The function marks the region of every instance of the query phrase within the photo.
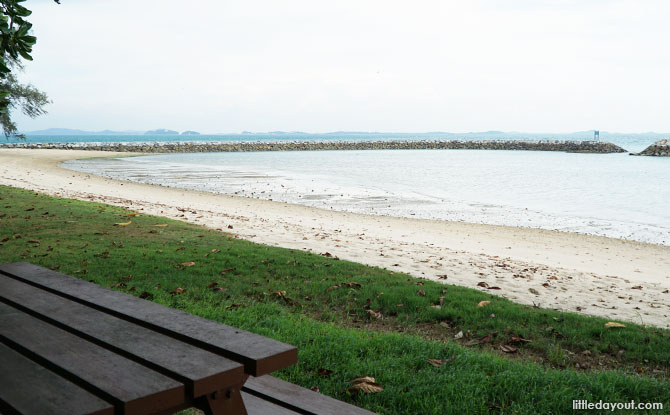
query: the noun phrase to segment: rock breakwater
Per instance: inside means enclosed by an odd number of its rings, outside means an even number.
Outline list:
[[[580,153],[622,153],[627,151],[613,143],[589,141],[548,141],[485,140],[479,141],[451,140],[380,140],[376,141],[290,141],[200,142],[146,142],[142,143],[132,142],[65,143],[0,143],[0,148],[55,149],[68,149],[102,151],[156,153],[219,152],[293,151],[328,150],[366,150],[413,149],[454,149],[479,150],[558,151]]]
[[[657,156],[661,156],[670,157],[670,139],[664,139],[658,141],[651,145],[641,152],[636,155]]]

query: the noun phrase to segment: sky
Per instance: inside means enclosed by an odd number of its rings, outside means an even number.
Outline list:
[[[49,94],[48,115],[33,119],[14,112],[20,130],[27,131],[53,127],[93,130],[145,130],[159,128],[217,133],[248,131],[307,131],[460,132],[496,130],[534,132],[566,132],[596,129],[621,132],[670,132],[670,5],[668,0],[416,0],[410,1],[378,0],[210,0],[62,0],[60,6],[49,0],[28,0],[25,4],[32,12],[33,33],[39,40],[21,78]]]

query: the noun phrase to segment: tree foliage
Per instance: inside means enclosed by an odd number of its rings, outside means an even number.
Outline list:
[[[18,136],[16,126],[11,119],[11,110],[15,108],[20,107],[24,114],[33,117],[46,113],[44,107],[49,101],[47,95],[31,85],[23,85],[18,82],[15,73],[23,69],[22,60],[32,61],[32,49],[36,42],[36,38],[29,33],[33,25],[25,19],[32,13],[20,4],[26,0],[0,0],[0,119],[5,137]]]

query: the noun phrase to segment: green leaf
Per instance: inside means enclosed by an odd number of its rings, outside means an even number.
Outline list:
[[[18,49],[18,53],[25,59],[29,61],[32,61],[33,59],[28,53],[23,51],[22,49]]]

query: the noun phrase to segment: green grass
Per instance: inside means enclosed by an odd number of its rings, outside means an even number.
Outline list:
[[[670,331],[631,324],[622,329],[605,329],[607,320],[522,306],[475,290],[416,279],[408,275],[299,251],[265,246],[235,239],[230,234],[152,216],[123,217],[131,211],[105,205],[53,198],[0,185],[0,263],[27,261],[189,312],[297,345],[300,363],[277,374],[304,387],[318,387],[321,392],[383,414],[571,413],[571,399],[664,402],[670,408]],[[360,396],[347,394],[348,381],[359,376],[373,376],[385,389],[382,393]],[[427,358],[446,360],[440,368],[427,364]],[[504,354],[499,346],[512,345],[519,351]],[[333,371],[329,376],[319,376],[319,368]],[[482,299],[492,302],[484,307],[476,307]],[[464,332],[462,340],[453,339],[457,332]],[[380,319],[371,316],[369,310],[382,314]],[[531,342],[514,342],[519,336]],[[490,341],[476,342],[490,334]],[[131,221],[126,227],[113,225]]]

